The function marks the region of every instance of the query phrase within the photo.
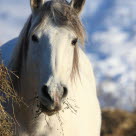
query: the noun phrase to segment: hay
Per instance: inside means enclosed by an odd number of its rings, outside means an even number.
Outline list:
[[[3,106],[5,104],[8,102],[12,103],[13,106],[13,102],[16,103],[20,104],[19,105],[23,103],[23,102],[22,98],[19,98],[16,93],[12,85],[11,78],[10,80],[10,75],[8,70],[4,65],[2,62],[2,61],[0,58],[0,136],[13,136],[14,131],[14,127],[12,126],[15,126],[16,122],[14,118],[10,116]],[[1,58],[1,54],[0,57]]]

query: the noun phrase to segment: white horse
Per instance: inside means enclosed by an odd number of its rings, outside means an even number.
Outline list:
[[[30,0],[30,4],[32,9],[32,13],[18,38],[6,44],[2,48],[4,51],[9,45],[11,49],[16,42],[16,46],[12,52],[12,56],[9,62],[9,69],[15,72],[18,78],[12,74],[12,80],[15,88],[19,96],[23,97],[25,102],[30,106],[25,110],[20,109],[16,104],[14,107],[14,111],[17,122],[15,135],[24,136],[62,136],[60,135],[69,136],[100,136],[101,114],[96,92],[96,88],[94,76],[91,65],[89,60],[83,51],[78,45],[79,43],[83,44],[84,40],[84,30],[80,21],[79,16],[86,0],[73,0],[69,3],[64,0],[44,1],[46,0]],[[37,113],[38,110],[41,113]]]

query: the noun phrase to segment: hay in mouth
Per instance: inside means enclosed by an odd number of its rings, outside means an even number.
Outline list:
[[[45,106],[41,103],[40,104],[40,108],[41,112],[42,112],[48,115],[49,116],[51,116],[58,113],[59,112],[58,108],[56,111],[56,109],[54,110],[50,110]]]

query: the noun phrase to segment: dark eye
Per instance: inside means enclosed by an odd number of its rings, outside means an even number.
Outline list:
[[[39,42],[39,41],[38,37],[34,34],[32,36],[32,41],[35,42]]]
[[[75,46],[78,40],[76,37],[71,43],[74,47]]]

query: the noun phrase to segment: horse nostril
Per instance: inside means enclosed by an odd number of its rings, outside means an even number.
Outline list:
[[[45,98],[52,102],[52,99],[48,92],[48,86],[44,85],[42,88],[42,93]]]
[[[63,94],[62,98],[65,98],[67,96],[68,92],[68,91],[67,87],[63,87]]]

